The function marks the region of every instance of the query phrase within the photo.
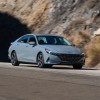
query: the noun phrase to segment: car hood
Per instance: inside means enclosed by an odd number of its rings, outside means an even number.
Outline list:
[[[50,50],[55,53],[69,54],[81,54],[81,53],[80,49],[73,46],[69,46],[61,45],[63,46],[59,45],[54,46],[56,45],[47,45],[43,47],[45,47],[45,48]]]

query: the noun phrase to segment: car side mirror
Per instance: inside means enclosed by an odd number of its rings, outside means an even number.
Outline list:
[[[36,45],[36,42],[29,42],[29,45],[34,45],[32,46]]]

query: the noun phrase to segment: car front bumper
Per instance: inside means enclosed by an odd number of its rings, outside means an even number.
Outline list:
[[[45,62],[46,64],[59,65],[71,65],[80,64],[84,65],[85,63],[85,59],[84,55],[77,55],[73,54],[75,55],[65,54],[66,55],[59,54],[61,55],[49,55],[46,60]]]

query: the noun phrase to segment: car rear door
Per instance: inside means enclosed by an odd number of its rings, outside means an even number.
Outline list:
[[[26,57],[27,57],[26,53],[28,53],[26,51],[28,44],[29,46],[28,42],[29,36],[27,35],[25,36],[24,36],[18,40],[17,44],[16,53],[17,51],[17,56],[19,61],[23,61],[26,62]]]

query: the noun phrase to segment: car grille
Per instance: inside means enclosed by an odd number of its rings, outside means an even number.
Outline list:
[[[61,54],[59,55],[58,55],[61,60],[64,61],[76,61],[74,62],[81,60],[79,59],[83,58],[83,55],[73,54]]]

